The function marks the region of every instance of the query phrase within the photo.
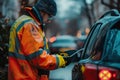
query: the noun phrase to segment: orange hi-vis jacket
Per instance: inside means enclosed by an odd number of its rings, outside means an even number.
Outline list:
[[[39,26],[37,24],[34,19],[28,16],[24,15],[22,16],[16,20],[12,27],[11,26],[10,32],[9,49],[9,55],[8,60],[9,58],[8,73],[8,80],[48,80],[48,76],[44,75],[38,75],[38,70],[40,71],[41,69],[46,70],[52,70],[60,67],[64,67],[65,66],[65,62],[62,56],[58,55],[52,55],[48,54],[47,50],[45,48],[49,49],[48,48],[46,45],[46,39],[43,32]]]

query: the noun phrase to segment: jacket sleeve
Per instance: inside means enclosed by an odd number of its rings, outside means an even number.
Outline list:
[[[44,50],[43,49],[44,44],[43,39],[43,37],[41,33],[40,34],[41,29],[40,28],[35,26],[35,25],[31,23],[28,23],[24,25],[17,33],[20,43],[20,49],[23,54],[24,55],[28,57],[28,59],[32,62],[32,66],[33,65],[40,68],[45,69],[51,70],[54,69],[61,67],[64,67],[65,66],[65,62],[62,56],[58,55],[52,55],[46,54],[48,53]]]

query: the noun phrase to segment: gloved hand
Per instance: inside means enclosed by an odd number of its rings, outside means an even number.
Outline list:
[[[70,50],[60,53],[60,54],[63,58],[64,59],[66,64],[64,65],[66,66],[75,61],[79,61],[79,60],[81,56],[80,51],[82,51],[82,49],[80,50],[75,51],[77,50]]]
[[[71,57],[67,56],[63,56],[63,60],[64,59],[66,64],[64,65],[67,66],[72,62],[72,61]]]

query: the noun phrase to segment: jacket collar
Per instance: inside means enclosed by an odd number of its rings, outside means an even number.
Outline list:
[[[30,7],[26,7],[24,8],[35,21],[38,25],[42,25],[37,18],[33,13],[32,8]]]

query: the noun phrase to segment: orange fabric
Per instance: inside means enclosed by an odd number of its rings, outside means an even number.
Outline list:
[[[21,43],[21,47],[22,51],[25,55],[28,55],[39,50],[41,47],[42,49],[44,45],[43,42],[44,44],[42,36],[43,35],[45,34],[40,34],[40,30],[42,32],[40,28],[38,27],[34,27],[36,26],[30,23],[29,24],[25,24],[24,26],[24,30],[23,28],[24,31],[20,30],[22,31],[19,31],[22,32],[22,38],[20,39]],[[47,53],[44,49],[43,53],[38,57],[39,58],[33,59],[33,63],[37,63],[33,65],[39,66],[44,69],[55,69],[56,65],[56,57],[52,55],[47,54]],[[21,36],[19,34],[21,33],[19,33],[18,36]]]
[[[56,56],[50,55],[44,50],[43,51],[39,56],[38,56],[30,60],[22,59],[16,58],[18,57],[9,56],[9,60],[8,73],[8,80],[48,80],[48,76],[40,77],[40,75],[38,75],[38,70],[37,70],[38,68],[51,70],[56,69],[57,63]],[[43,36],[45,34],[41,33],[43,34],[39,33],[42,32],[41,28],[37,26],[37,24],[33,22],[29,22],[25,24],[20,28],[20,30],[19,31],[14,33],[14,35],[10,40],[12,39],[16,40],[16,38],[18,38],[18,42],[13,46],[12,46],[13,48],[14,46],[15,50],[14,49],[9,51],[9,52],[13,51],[13,53],[19,54],[20,55],[27,56],[33,54],[38,51],[44,47]],[[16,25],[12,26],[11,32],[12,31],[16,31]],[[16,47],[15,49],[15,47],[19,44],[19,49],[18,51]],[[18,19],[15,23],[20,22],[22,22]],[[9,35],[13,35],[13,33],[11,34]],[[9,44],[12,45],[14,44]],[[15,52],[17,51],[17,53]]]
[[[25,24],[23,28],[24,29],[21,29],[18,33],[18,37],[20,41],[21,44],[21,48],[24,54],[29,55],[29,54],[34,52],[38,50],[44,46],[43,38],[41,34],[39,32],[42,30],[38,27],[39,28],[35,27],[36,26],[31,23],[28,24]]]
[[[36,76],[35,75],[37,72],[37,70],[32,70],[32,68],[28,62],[24,60],[20,60],[10,57],[9,60],[8,74],[8,80],[36,80]]]
[[[41,75],[40,80],[49,80],[47,76],[45,75]]]
[[[47,54],[45,50],[43,53],[43,54],[40,55],[40,59],[35,60],[38,61],[38,65],[43,69],[45,69],[52,70],[56,68],[56,60],[55,56]],[[39,63],[40,63],[40,64],[39,65]]]

